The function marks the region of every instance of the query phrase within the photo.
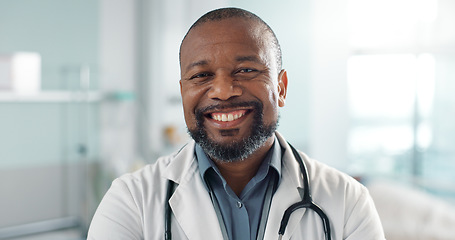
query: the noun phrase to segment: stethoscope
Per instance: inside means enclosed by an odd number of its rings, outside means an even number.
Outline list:
[[[298,209],[305,208],[313,210],[318,214],[322,221],[325,237],[326,240],[331,240],[331,232],[329,219],[322,209],[312,200],[307,170],[300,155],[292,145],[288,143],[292,150],[294,156],[299,164],[301,172],[303,176],[303,184],[304,184],[302,200],[293,204],[288,208],[285,211],[283,215],[278,233],[278,239],[281,240],[284,234],[290,217],[293,212]],[[175,184],[173,181],[169,180],[166,197],[165,208],[165,240],[171,240],[171,215],[172,211],[170,207],[169,200],[173,193]],[[268,216],[268,210],[270,207],[270,201],[266,201],[271,198],[271,189],[273,184],[270,184],[266,193],[266,199],[264,209],[267,209],[267,211],[263,211],[260,229],[258,235],[262,235],[257,239],[262,239],[264,234],[265,226],[264,216]],[[212,190],[211,189],[210,185],[208,185],[210,195],[212,199],[212,202],[217,202],[214,204],[216,213],[221,226],[225,226],[223,222],[220,209]],[[222,234],[225,240],[228,240],[227,236],[226,229],[222,227]]]

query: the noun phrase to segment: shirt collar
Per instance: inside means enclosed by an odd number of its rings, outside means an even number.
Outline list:
[[[278,175],[278,179],[281,179],[281,168],[282,150],[278,140],[275,135],[274,142],[271,148],[267,154],[264,160],[268,161],[268,165],[272,167],[277,171]],[[212,168],[219,174],[219,171],[214,162],[208,157],[199,144],[195,144],[195,152],[198,163],[200,175],[201,175],[202,179],[206,179],[204,177],[207,171]]]

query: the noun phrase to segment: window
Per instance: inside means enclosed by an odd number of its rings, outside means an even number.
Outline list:
[[[349,131],[348,150],[352,171],[370,175],[395,177],[405,180],[409,180],[430,191],[455,199],[455,187],[449,185],[455,181],[455,95],[455,33],[455,28],[448,26],[455,22],[455,2],[444,0],[380,0],[349,0],[349,36],[351,55],[348,61],[348,86],[351,123]]]

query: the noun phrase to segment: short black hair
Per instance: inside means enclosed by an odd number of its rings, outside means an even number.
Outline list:
[[[282,65],[282,57],[281,48],[277,38],[275,34],[269,25],[259,17],[253,13],[249,11],[238,8],[230,7],[228,8],[224,8],[216,9],[206,13],[202,16],[195,22],[193,24],[189,29],[185,35],[182,41],[180,46],[179,59],[181,59],[180,53],[182,45],[184,41],[187,37],[191,30],[200,25],[207,22],[218,21],[233,18],[240,18],[254,21],[265,27],[265,29],[271,36],[271,41],[276,57],[276,61],[278,69],[278,72],[280,72]]]

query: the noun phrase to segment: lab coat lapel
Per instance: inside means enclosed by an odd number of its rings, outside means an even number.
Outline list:
[[[214,208],[208,193],[199,174],[198,166],[194,154],[194,143],[191,143],[183,149],[181,153],[171,162],[168,168],[168,177],[178,184],[173,195],[169,200],[172,211],[178,223],[189,240],[216,239],[222,239],[221,229],[218,222]]]
[[[281,146],[285,149],[282,162],[282,175],[280,184],[273,197],[268,220],[264,239],[269,240],[274,240],[278,239],[278,233],[282,217],[286,209],[293,204],[300,201],[302,199],[299,193],[298,187],[303,188],[302,179],[298,163],[293,155],[292,151],[287,143],[279,133],[276,134]],[[289,239],[301,220],[306,209],[299,209],[292,214],[287,225],[283,239]]]

